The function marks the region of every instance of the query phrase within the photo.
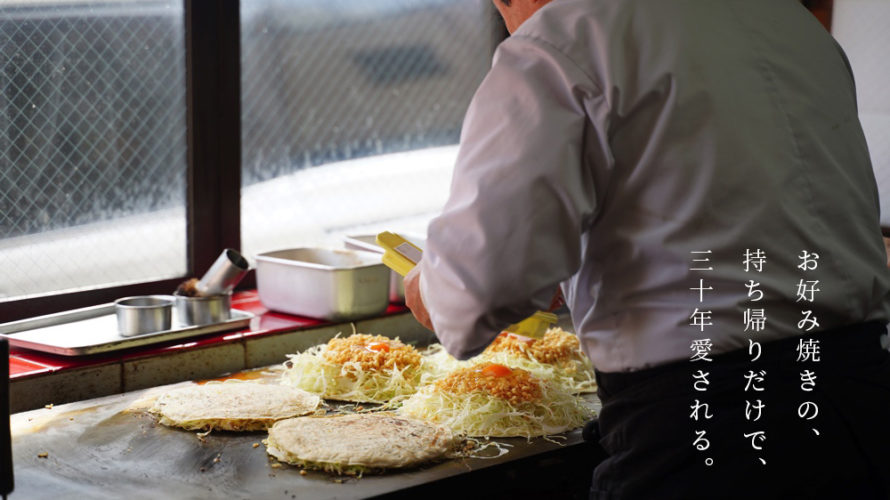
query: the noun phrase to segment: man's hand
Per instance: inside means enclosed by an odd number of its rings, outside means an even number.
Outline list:
[[[420,289],[420,266],[416,266],[404,277],[405,300],[407,305],[418,322],[429,330],[433,331],[433,327],[427,310],[422,299]]]

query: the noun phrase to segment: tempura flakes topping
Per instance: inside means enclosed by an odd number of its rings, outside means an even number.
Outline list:
[[[481,363],[472,366],[456,370],[443,379],[436,382],[435,386],[442,391],[454,394],[463,394],[478,391],[484,392],[498,398],[505,400],[514,405],[524,402],[532,402],[541,399],[541,382],[527,371],[517,368],[507,368],[508,374],[499,369],[491,368],[504,366],[492,363]]]
[[[363,371],[379,371],[389,369],[403,369],[407,367],[418,367],[421,362],[421,355],[414,347],[403,344],[401,341],[378,335],[357,334],[342,338],[335,338],[330,340],[323,355],[327,361],[342,365],[349,363],[357,363]]]
[[[542,363],[559,363],[572,359],[580,349],[580,343],[577,337],[560,329],[555,328],[547,331],[542,339],[529,339],[504,332],[499,335],[485,351],[490,353],[505,352],[528,359],[534,359]]]

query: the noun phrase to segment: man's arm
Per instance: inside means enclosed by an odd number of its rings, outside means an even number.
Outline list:
[[[423,311],[429,312],[429,322],[447,351],[462,359],[480,353],[504,327],[549,306],[556,285],[576,272],[581,262],[581,234],[591,219],[595,206],[593,178],[584,161],[588,122],[586,105],[601,94],[585,73],[562,54],[533,40],[515,36],[501,45],[491,71],[475,95],[466,118],[451,193],[442,214],[430,223],[425,253],[416,273],[406,281],[406,301],[410,290],[414,297],[408,304],[423,323]]]

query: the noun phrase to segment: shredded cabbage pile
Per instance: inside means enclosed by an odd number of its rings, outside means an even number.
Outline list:
[[[310,348],[301,353],[288,355],[289,361],[285,363],[280,383],[302,389],[322,396],[327,399],[364,403],[385,403],[394,399],[399,400],[414,394],[418,388],[443,377],[460,363],[452,357],[438,344],[423,351],[420,366],[397,367],[378,371],[365,371],[357,362],[348,362],[342,365],[328,361],[323,355],[328,344],[321,344]]]
[[[383,403],[397,396],[414,394],[421,380],[421,370],[416,367],[396,367],[379,371],[363,371],[358,362],[348,362],[341,365],[327,360],[322,356],[328,345],[324,344],[315,346],[302,353],[290,355],[281,378],[281,383],[293,386],[322,396],[329,399],[357,402]]]
[[[597,387],[592,362],[580,351],[577,356],[561,362],[551,364],[537,361],[532,354],[528,353],[531,359],[502,351],[493,353],[485,352],[469,361],[474,362],[479,362],[483,361],[506,365],[512,368],[520,368],[528,371],[538,379],[554,381],[570,392],[576,394],[596,392]]]
[[[541,381],[542,396],[539,401],[520,403],[514,406],[505,400],[494,397],[482,391],[455,394],[442,391],[433,385],[425,386],[404,402],[398,412],[402,416],[420,419],[450,428],[454,433],[477,437],[524,437],[529,438],[561,433],[584,425],[595,414],[581,398],[571,394],[558,385]]]
[[[423,369],[421,379],[421,386],[427,385],[443,378],[453,371],[469,365],[468,361],[459,361],[448,353],[441,344],[436,343],[429,346],[422,351],[422,365]]]

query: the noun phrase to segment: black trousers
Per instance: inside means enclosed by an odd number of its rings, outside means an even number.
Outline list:
[[[604,405],[599,417],[599,443],[609,455],[595,470],[591,490],[592,499],[795,498],[890,499],[890,353],[880,347],[880,335],[886,332],[883,323],[866,323],[809,336],[790,338],[763,344],[759,360],[752,361],[754,353],[743,350],[712,357],[712,362],[681,362],[631,373],[598,373],[599,396]],[[798,359],[800,342],[818,338],[818,361]],[[707,384],[694,385],[699,370],[707,374]],[[811,377],[815,374],[814,385],[803,382]]]

